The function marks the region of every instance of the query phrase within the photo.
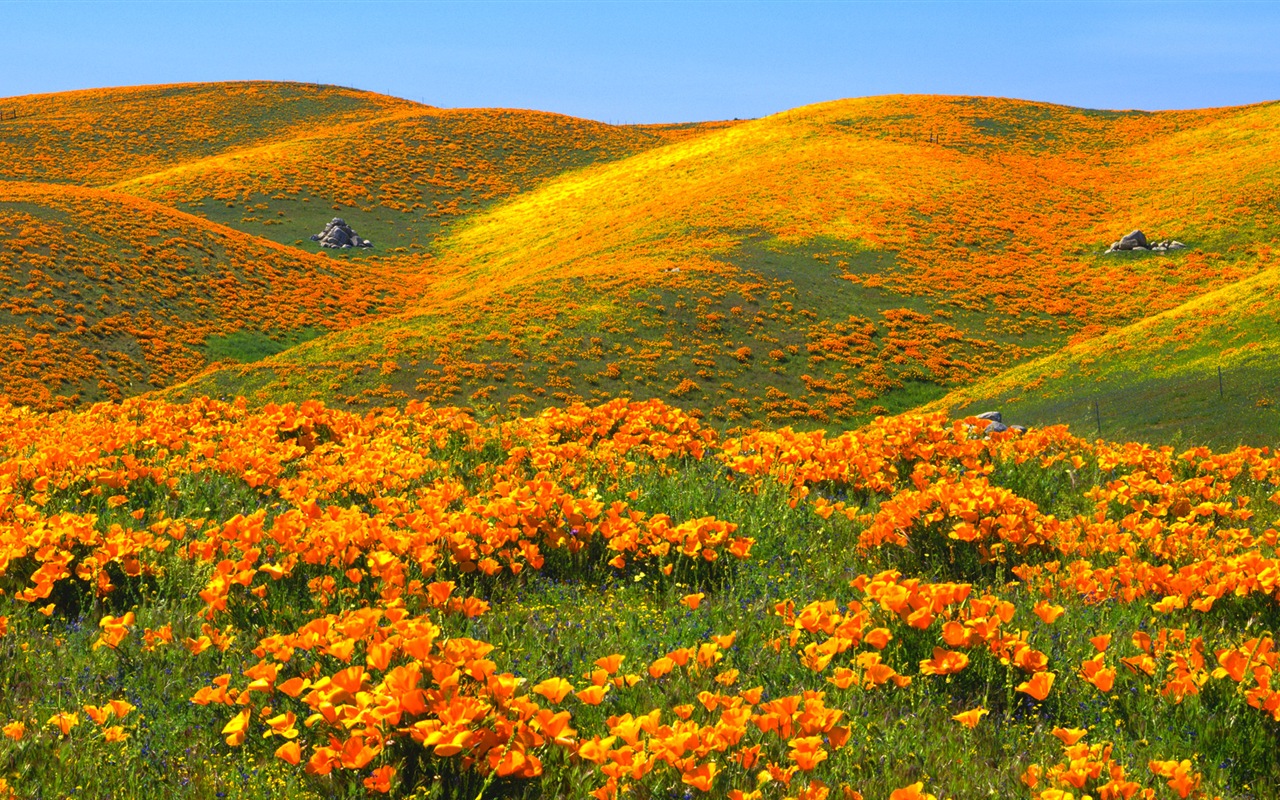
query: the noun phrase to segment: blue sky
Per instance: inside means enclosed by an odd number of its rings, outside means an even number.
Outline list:
[[[331,83],[378,91],[446,107],[501,106],[547,110],[612,122],[661,122],[761,116],[804,104],[845,97],[898,93],[1000,95],[1098,108],[1164,109],[1232,105],[1280,98],[1280,3],[1104,2],[1051,3],[943,2],[469,2],[30,2],[0,1],[7,28],[0,54],[0,97],[102,86],[221,80],[273,79]]]

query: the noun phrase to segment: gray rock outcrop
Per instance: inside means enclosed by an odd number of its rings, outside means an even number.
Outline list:
[[[356,248],[373,248],[372,242],[359,236],[340,218],[333,218],[320,233],[310,236],[311,240],[319,243],[322,248],[335,249]]]
[[[1134,230],[1117,241],[1112,243],[1105,253],[1128,252],[1140,251],[1165,252],[1172,250],[1185,249],[1186,245],[1175,240],[1164,240],[1157,242],[1150,242],[1141,230]]]
[[[1017,434],[1027,433],[1028,427],[1020,424],[1006,424],[1000,411],[992,410],[975,415],[975,419],[979,421],[976,428],[982,431],[984,438],[992,435],[1011,431]]]

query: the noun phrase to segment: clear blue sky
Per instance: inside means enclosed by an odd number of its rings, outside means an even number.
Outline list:
[[[0,0],[6,30],[0,49],[0,97],[92,87],[194,81],[273,79],[331,83],[378,91],[446,107],[502,106],[547,110],[612,122],[659,122],[761,116],[811,102],[888,92],[999,95],[1091,107],[1152,109],[1234,105],[1280,98],[1280,3],[1104,2],[1049,3],[949,2],[470,2],[31,2]]]

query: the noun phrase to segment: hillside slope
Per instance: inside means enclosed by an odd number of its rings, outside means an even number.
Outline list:
[[[447,221],[592,161],[613,159],[722,126],[611,126],[540,112],[492,110],[444,111],[371,93],[305,84],[255,82],[106,89],[0,100],[7,117],[0,125],[0,276],[7,288],[0,323],[0,372],[7,397],[42,408],[131,395],[185,379],[212,361],[252,361],[314,336],[402,308],[421,295],[434,270],[430,255],[403,253],[427,248]],[[316,258],[319,247],[308,239],[338,212],[379,246],[360,260]]]
[[[416,309],[333,339],[321,339],[271,361],[209,376],[183,391],[258,391],[261,398],[302,397],[320,383],[352,403],[411,397],[524,407],[577,397],[660,396],[719,418],[828,421],[908,408],[1021,361],[1166,309],[1259,271],[1252,244],[1267,243],[1280,174],[1272,163],[1280,105],[1159,113],[1113,113],[984,98],[888,97],[826,103],[747,123],[566,175],[468,220],[440,243],[435,282]],[[1102,256],[1108,243],[1134,227],[1189,243],[1190,250],[1145,257]]]
[[[187,377],[213,358],[243,358],[283,349],[290,342],[366,319],[405,285],[388,274],[385,279],[357,272],[348,262],[318,257],[280,246],[138,198],[82,187],[0,181],[0,381],[12,401],[47,408],[140,393]]]
[[[411,102],[364,91],[311,84],[254,81],[250,82],[182,84],[116,88],[3,98],[0,107],[18,117],[0,122],[0,177],[11,180],[42,181],[101,186],[228,151],[293,139],[316,130],[423,106]]]
[[[1268,268],[1254,277],[1206,294],[1170,310],[1023,365],[954,392],[933,405],[962,413],[972,413],[999,407],[1009,419],[1030,424],[1069,423],[1079,436],[1103,433],[1109,437],[1139,437],[1156,441],[1186,440],[1216,444],[1275,445],[1280,439],[1280,280],[1280,264],[1268,245],[1257,249],[1258,259]]]
[[[379,248],[414,251],[429,249],[440,230],[450,222],[538,184],[558,174],[596,162],[614,160],[722,125],[664,126],[615,126],[543,112],[501,109],[434,109],[417,107],[344,124],[320,124],[296,131],[297,137],[198,159],[117,183],[114,189],[147,197],[281,243],[318,250],[308,237],[336,213]]]

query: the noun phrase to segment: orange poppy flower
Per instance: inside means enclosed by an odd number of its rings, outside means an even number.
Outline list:
[[[923,791],[923,782],[918,782],[909,786],[894,790],[889,796],[889,800],[937,800],[936,796]]]
[[[826,680],[840,689],[847,689],[851,686],[856,685],[858,681],[858,676],[856,672],[846,667],[841,667],[834,670],[831,677]]]
[[[822,761],[830,756],[823,746],[823,737],[819,736],[793,738],[788,743],[790,750],[788,757],[803,771],[811,771]]]
[[[978,725],[982,716],[988,714],[988,710],[984,708],[976,708],[953,715],[952,719],[959,722],[967,728],[973,729]]]
[[[594,665],[604,670],[610,675],[616,673],[620,667],[621,662],[625,659],[625,656],[618,654],[614,654],[597,659],[594,663]]]
[[[110,706],[116,717],[122,719],[137,707],[122,699],[115,699],[108,702],[106,705]]]
[[[575,696],[582,702],[588,705],[599,705],[603,700],[609,688],[607,684],[605,685],[593,685],[575,693]]]
[[[283,682],[277,685],[276,688],[291,697],[297,697],[310,686],[310,681],[300,677],[294,677]]]
[[[225,736],[225,740],[228,745],[234,747],[241,745],[245,741],[250,715],[250,711],[246,708],[230,720],[224,727],[221,732]]]
[[[931,675],[950,675],[964,670],[969,665],[969,657],[964,653],[946,650],[940,647],[934,647],[932,659],[920,662],[920,670],[922,674]]]
[[[1087,730],[1079,728],[1068,729],[1060,727],[1057,727],[1052,730],[1052,735],[1062,741],[1063,745],[1069,747],[1073,745],[1087,733]]]
[[[706,762],[691,770],[687,770],[682,773],[682,782],[700,791],[709,792],[720,769],[712,762]]]
[[[542,696],[552,703],[560,703],[573,689],[572,684],[562,678],[554,677],[543,681],[531,688],[533,692]]]
[[[1104,654],[1100,652],[1095,656],[1082,663],[1081,673],[1086,680],[1104,693],[1109,693],[1113,687],[1116,674],[1115,670],[1105,667]]]
[[[1038,701],[1043,701],[1047,696],[1052,686],[1056,676],[1053,672],[1044,671],[1035,673],[1029,681],[1024,681],[1017,686],[1017,691],[1026,693]]]
[[[395,768],[389,765],[385,765],[375,769],[371,775],[363,780],[362,784],[367,789],[381,793],[388,793],[391,789],[391,781],[395,774]]]
[[[46,724],[57,727],[64,736],[69,734],[71,729],[75,727],[79,724],[78,714],[65,712],[59,712],[49,718]]]
[[[732,647],[736,639],[737,631],[736,631],[723,635],[713,635],[710,637],[713,642],[721,648],[726,650]]]
[[[675,660],[665,656],[657,659],[649,666],[648,671],[651,677],[655,679],[659,679],[673,670],[675,666]]]
[[[110,743],[118,743],[126,741],[129,737],[129,735],[122,726],[114,725],[104,729],[103,734],[104,740]]]
[[[863,640],[878,650],[884,649],[893,637],[892,633],[886,628],[876,628],[866,634]]]
[[[1046,624],[1053,624],[1065,611],[1064,606],[1053,605],[1044,600],[1040,600],[1033,609],[1034,613]]]
[[[286,742],[277,748],[274,753],[275,757],[280,759],[296,767],[301,759],[301,749],[298,742],[295,740]]]

